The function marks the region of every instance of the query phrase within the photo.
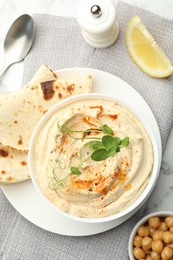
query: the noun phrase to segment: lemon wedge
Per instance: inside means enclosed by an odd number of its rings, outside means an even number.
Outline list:
[[[167,77],[173,73],[173,68],[169,60],[163,51],[156,42],[150,33],[144,25],[141,20],[138,16],[134,16],[129,23],[127,27],[126,34],[126,42],[129,54],[133,60],[147,75],[158,78],[162,78]]]

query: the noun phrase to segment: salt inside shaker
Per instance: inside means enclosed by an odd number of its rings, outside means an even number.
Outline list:
[[[81,29],[83,37],[88,44],[96,48],[103,48],[108,47],[114,43],[117,39],[119,32],[119,26],[116,17],[116,8],[112,0],[83,0],[81,4],[79,6],[78,11],[77,20]]]

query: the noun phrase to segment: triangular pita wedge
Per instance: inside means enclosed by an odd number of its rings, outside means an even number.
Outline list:
[[[82,83],[78,80],[66,80],[60,79],[52,81],[43,82],[39,84],[28,86],[17,91],[4,94],[0,94],[0,133],[2,133],[0,137],[0,144],[5,147],[20,151],[27,151],[31,135],[36,125],[46,111],[61,100],[70,96],[77,94],[90,92],[91,88],[91,83],[92,81],[90,76],[84,76],[86,77],[81,79]]]
[[[30,86],[43,82],[55,80],[57,79],[57,76],[47,65],[43,64],[37,71],[31,80],[28,84],[28,86]]]

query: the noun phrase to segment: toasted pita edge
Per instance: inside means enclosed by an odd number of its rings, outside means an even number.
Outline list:
[[[7,182],[3,181],[1,182],[0,180],[0,186],[5,186],[15,184],[21,183],[29,180],[30,182],[31,178],[32,177],[28,177],[22,180],[10,181],[5,181]]]
[[[43,82],[56,80],[58,78],[56,74],[53,72],[54,71],[47,66],[49,65],[43,64],[42,64],[40,68],[37,71],[33,77],[27,85],[27,86],[29,85],[30,86]]]
[[[28,177],[28,178],[21,180],[14,181],[10,181],[4,182],[5,181],[1,182],[0,180],[0,186],[5,186],[10,185],[14,184],[12,185],[20,183],[27,181],[30,181],[31,179],[31,177]]]
[[[30,179],[30,175],[27,161],[28,153],[26,152],[21,152],[5,147],[0,144],[0,151],[8,154],[5,155],[4,153],[4,157],[1,153],[0,158],[0,185],[4,185],[13,184],[25,181],[29,179]],[[1,157],[6,161],[5,163],[9,165],[11,164],[11,161],[12,159],[15,164],[20,162],[19,161],[16,157],[15,154],[16,152],[16,155],[21,155],[21,162],[22,160],[26,162],[27,162],[27,163],[24,170],[25,174],[21,177],[21,174],[20,176],[19,178],[16,178],[17,174],[17,171],[15,175],[13,174],[12,174],[8,172],[8,166],[4,165],[4,162],[3,165],[1,161]],[[18,171],[20,167],[21,169],[21,173],[23,172],[23,167],[25,166],[20,166],[18,169]],[[4,173],[1,172],[5,171],[4,172]],[[11,168],[12,169],[15,167]]]

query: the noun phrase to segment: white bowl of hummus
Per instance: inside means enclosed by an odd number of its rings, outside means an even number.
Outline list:
[[[128,107],[124,103],[104,94],[90,93],[92,94],[82,94],[65,99],[56,105],[45,114],[36,127],[32,136],[29,149],[29,167],[32,181],[36,189],[45,201],[55,210],[62,215],[71,219],[88,223],[98,223],[110,221],[115,221],[118,225],[130,217],[142,206],[149,196],[156,182],[160,167],[160,159],[157,144],[152,130],[147,122],[135,111]]]

